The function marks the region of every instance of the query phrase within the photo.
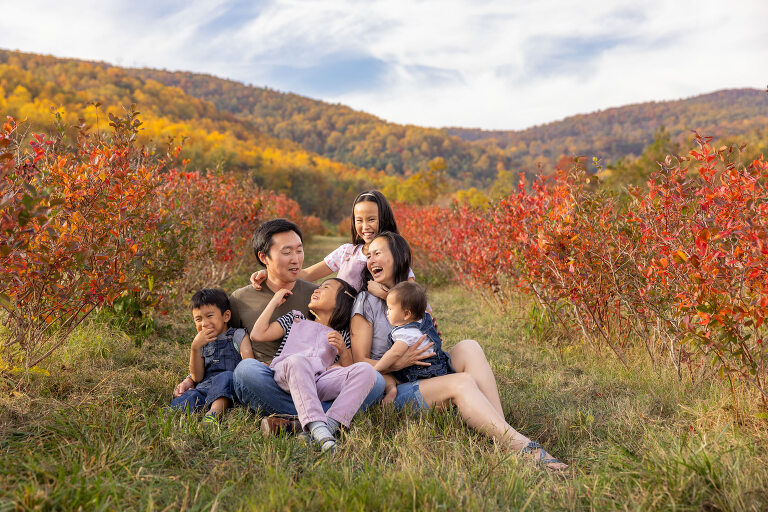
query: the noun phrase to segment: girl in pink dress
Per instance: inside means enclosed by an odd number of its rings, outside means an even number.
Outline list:
[[[378,233],[385,231],[399,233],[393,211],[386,198],[382,193],[376,190],[369,190],[358,195],[353,204],[353,209],[351,217],[351,227],[352,243],[343,244],[319,262],[299,272],[298,278],[308,281],[315,281],[336,272],[338,278],[343,279],[359,291],[362,284],[362,278],[365,268],[369,244]],[[262,282],[267,278],[267,272],[263,269],[252,274],[251,281],[255,288],[260,289]],[[414,278],[413,272],[409,270],[409,280]],[[383,298],[384,293],[378,293],[368,290]],[[374,288],[378,285],[374,282],[370,287]]]

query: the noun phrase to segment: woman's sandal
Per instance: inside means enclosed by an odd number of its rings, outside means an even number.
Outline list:
[[[526,447],[520,450],[520,454],[528,454],[532,455],[535,450],[539,449],[539,455],[535,458],[535,462],[544,467],[545,469],[553,471],[558,471],[566,468],[554,468],[550,465],[557,464],[564,464],[563,462],[547,453],[539,443],[535,441],[530,441]]]

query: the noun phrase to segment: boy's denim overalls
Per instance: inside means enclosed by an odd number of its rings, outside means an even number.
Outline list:
[[[204,362],[204,379],[194,387],[173,400],[170,405],[174,409],[188,409],[189,411],[208,410],[213,402],[218,398],[225,397],[234,402],[235,398],[233,387],[233,371],[241,359],[239,347],[243,340],[250,342],[244,329],[229,328],[226,332],[221,334],[213,341],[204,346],[201,351]]]

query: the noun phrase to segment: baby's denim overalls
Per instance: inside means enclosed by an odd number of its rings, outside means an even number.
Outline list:
[[[429,341],[433,343],[431,349],[436,353],[432,356],[422,361],[430,364],[430,366],[413,365],[391,373],[391,375],[401,383],[412,382],[418,380],[444,375],[455,372],[450,364],[449,357],[442,349],[442,342],[430,314],[426,312],[424,316],[420,321],[412,322],[402,326],[394,328],[388,335],[388,340],[391,347],[394,342],[393,334],[396,334],[397,330],[404,328],[417,328],[422,333],[427,335]]]
[[[190,411],[203,409],[208,410],[215,400],[222,397],[228,398],[234,402],[235,398],[233,387],[233,371],[241,359],[239,351],[240,343],[244,342],[250,342],[244,329],[229,328],[226,332],[221,334],[213,341],[204,346],[201,351],[204,362],[204,379],[193,388],[187,391],[172,401],[170,407],[176,409],[189,409]]]

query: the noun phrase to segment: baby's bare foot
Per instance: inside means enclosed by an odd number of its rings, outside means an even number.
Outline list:
[[[386,404],[393,403],[397,395],[397,388],[398,387],[394,386],[393,387],[386,391],[384,398],[382,399],[382,403]]]

